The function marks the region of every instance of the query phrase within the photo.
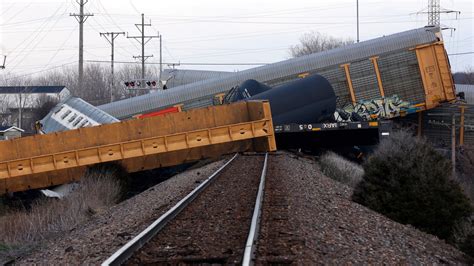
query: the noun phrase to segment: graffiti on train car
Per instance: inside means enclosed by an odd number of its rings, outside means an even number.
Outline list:
[[[389,97],[371,100],[366,100],[357,102],[354,104],[348,104],[342,108],[338,108],[335,113],[335,119],[340,122],[355,121],[368,121],[382,119],[387,119],[399,116],[402,116],[406,114],[416,112],[419,108],[402,99],[397,94]]]

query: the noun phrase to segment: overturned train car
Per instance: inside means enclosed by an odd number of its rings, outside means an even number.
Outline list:
[[[357,113],[359,118],[366,119],[390,118],[436,107],[441,103],[455,100],[455,91],[447,55],[443,43],[439,27],[425,27],[374,39],[323,52],[292,59],[243,71],[217,78],[213,78],[179,86],[172,89],[132,98],[97,107],[118,119],[126,119],[138,114],[143,114],[181,104],[184,110],[213,105],[220,102],[224,94],[247,79],[254,79],[271,87],[316,73],[326,78],[334,89],[336,95],[340,121],[352,120],[347,114]]]

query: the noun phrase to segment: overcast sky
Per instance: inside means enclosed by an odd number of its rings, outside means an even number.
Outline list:
[[[145,29],[146,35],[163,34],[163,62],[183,64],[177,68],[235,71],[249,68],[254,66],[202,65],[185,65],[185,63],[229,64],[240,63],[272,63],[289,58],[288,47],[298,43],[301,34],[312,31],[317,31],[337,37],[356,39],[356,0],[294,0],[288,1],[266,0],[230,0],[226,1],[208,0],[178,0],[168,1],[146,0],[90,0],[85,6],[86,12],[95,14],[84,23],[84,60],[110,60],[110,45],[104,38],[99,36],[99,32],[127,32],[132,37],[140,34],[133,24],[141,22],[140,14],[145,13],[145,22],[153,25]],[[0,0],[0,54],[7,55],[6,69],[0,71],[9,76],[37,75],[62,66],[78,64],[78,23],[69,13],[78,13],[78,5],[75,0]],[[406,0],[402,1],[360,0],[360,41],[424,26],[427,22],[427,14],[416,12],[426,12],[427,0]],[[442,8],[461,11],[461,15],[456,19],[456,14],[442,14],[442,24],[457,29],[453,32],[449,30],[444,31],[444,39],[449,54],[472,53],[463,55],[451,55],[450,59],[454,71],[464,71],[469,65],[474,67],[474,18],[474,4],[472,0],[441,0]],[[142,54],[137,41],[119,35],[115,43],[115,61],[135,62],[132,56]],[[146,46],[146,55],[155,55],[147,62],[159,62],[159,39],[153,39]]]

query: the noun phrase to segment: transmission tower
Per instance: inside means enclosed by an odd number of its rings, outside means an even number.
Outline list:
[[[424,13],[428,14],[428,26],[437,26],[444,30],[448,29],[455,30],[454,28],[447,26],[441,24],[441,14],[444,13],[446,14],[451,13],[455,13],[456,15],[456,19],[458,18],[457,17],[460,13],[460,11],[450,10],[442,8],[440,2],[442,0],[428,0],[428,7],[419,12],[416,13],[419,14],[424,14]]]
[[[133,58],[141,58],[142,64],[141,86],[144,87],[145,75],[145,60],[151,57],[153,57],[153,55],[145,55],[145,44],[149,42],[151,39],[160,37],[159,35],[153,36],[146,36],[145,33],[145,26],[151,26],[151,23],[147,24],[144,23],[144,14],[141,14],[142,20],[141,24],[135,24],[135,25],[140,32],[142,36],[128,36],[128,32],[127,34],[127,38],[132,38],[138,41],[141,45],[142,51],[141,56],[133,56]]]
[[[93,16],[93,14],[87,13],[89,14],[84,14],[84,5],[87,4],[88,0],[76,0],[76,1],[79,5],[80,9],[80,13],[78,14],[74,13],[69,15],[75,17],[79,24],[79,78],[78,76],[79,89],[82,90],[83,84],[83,25],[89,16]]]
[[[428,26],[440,26],[440,15],[441,11],[440,0],[428,0],[428,12],[427,10],[428,16]]]

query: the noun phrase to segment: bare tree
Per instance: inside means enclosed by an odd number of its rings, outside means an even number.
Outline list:
[[[10,103],[7,95],[0,95],[0,126],[5,125],[9,123],[9,111]]]
[[[472,66],[468,66],[468,68],[467,66],[464,72],[465,74],[465,80],[466,84],[474,84],[474,68]]]
[[[337,38],[317,32],[313,31],[305,34],[300,38],[300,44],[295,45],[290,47],[290,53],[292,57],[298,57],[310,54],[332,49],[354,43],[354,40],[350,39]]]
[[[36,122],[42,119],[58,104],[58,100],[55,98],[49,96],[45,96],[43,95],[36,99],[35,108],[36,109],[33,115],[32,120]]]
[[[73,66],[65,67],[41,74],[37,76],[29,78],[9,78],[5,73],[0,73],[0,84],[6,86],[24,86],[28,85],[45,86],[65,86],[71,91],[72,95],[79,97],[94,105],[109,103],[111,92],[114,99],[121,99],[148,93],[148,91],[144,90],[134,91],[126,90],[123,81],[136,80],[141,79],[141,67],[138,65],[126,65],[119,67],[115,73],[115,81],[113,85],[108,66],[104,66],[96,64],[86,64],[84,71],[83,87],[80,91],[77,82],[77,67]],[[156,66],[147,66],[146,78],[157,78],[159,73]]]
[[[457,84],[474,84],[474,67],[472,66],[467,66],[464,71],[460,72],[457,72],[453,74],[454,82]]]

